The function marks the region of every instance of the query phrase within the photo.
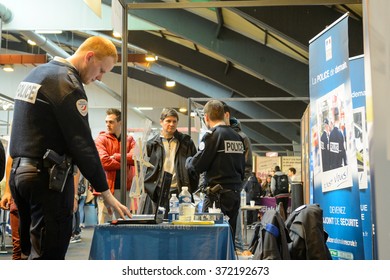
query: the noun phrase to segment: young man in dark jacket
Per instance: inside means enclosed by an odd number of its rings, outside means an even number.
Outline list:
[[[153,213],[152,201],[155,204],[158,200],[159,189],[161,185],[164,171],[166,171],[173,174],[170,192],[170,197],[172,193],[179,194],[183,186],[187,186],[190,193],[194,192],[198,186],[198,177],[190,177],[185,165],[187,157],[195,155],[197,151],[196,147],[190,136],[177,131],[177,127],[179,119],[177,111],[171,108],[163,108],[160,118],[160,123],[162,128],[161,133],[151,138],[147,143],[147,155],[150,159],[149,162],[154,166],[147,169],[144,182],[144,186],[148,196],[145,203],[143,213]],[[167,208],[166,213],[170,210]]]

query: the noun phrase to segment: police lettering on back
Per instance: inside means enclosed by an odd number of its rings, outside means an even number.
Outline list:
[[[243,142],[239,141],[224,141],[225,147],[225,153],[243,153],[244,151],[244,149]]]
[[[41,85],[34,83],[25,82],[21,82],[18,87],[17,90],[15,98],[16,99],[28,102],[34,104],[37,96],[38,91],[41,86]]]

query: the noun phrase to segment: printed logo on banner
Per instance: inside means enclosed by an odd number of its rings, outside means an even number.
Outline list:
[[[330,60],[331,58],[332,60],[332,38],[331,36],[329,37],[325,40],[325,45],[326,57],[326,61]]]

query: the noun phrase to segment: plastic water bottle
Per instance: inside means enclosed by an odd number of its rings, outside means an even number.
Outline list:
[[[178,199],[176,194],[174,193],[173,193],[170,200],[170,212],[173,212],[178,213],[179,211],[179,199]]]
[[[246,205],[246,192],[244,188],[243,188],[240,194],[241,201],[240,203],[241,207]]]
[[[203,211],[204,198],[204,194],[202,193],[200,193],[200,201],[197,206],[197,211],[198,213],[202,213]]]
[[[191,202],[191,195],[188,190],[188,187],[182,187],[182,190],[180,194],[179,195],[179,219],[181,220],[190,221],[192,218],[190,213],[192,212],[192,208],[194,207]]]
[[[178,199],[176,194],[174,192],[174,195],[173,193],[169,202],[169,209],[168,218],[169,222],[171,222],[178,219],[179,211],[179,199]]]

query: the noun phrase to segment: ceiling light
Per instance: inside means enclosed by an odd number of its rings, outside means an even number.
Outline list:
[[[197,115],[197,113],[195,112],[191,112],[190,115],[192,117],[196,117]]]
[[[6,72],[13,72],[14,70],[13,66],[9,64],[7,64],[3,66],[3,70]]]
[[[158,56],[147,54],[149,55],[145,55],[145,60],[148,62],[153,62],[158,60]]]
[[[118,31],[113,31],[113,36],[116,38],[121,38],[121,33],[117,32]]]
[[[278,152],[266,152],[265,155],[267,157],[277,157],[278,156]]]
[[[61,34],[62,32],[62,30],[35,30],[36,33],[41,34]]]
[[[2,106],[2,108],[4,111],[13,110],[14,106],[13,104],[9,103],[4,103]]]
[[[174,87],[176,83],[174,82],[176,81],[171,80],[167,80],[166,83],[166,87]]]
[[[186,111],[188,110],[184,107],[180,107],[182,108],[179,108],[179,112],[184,113],[188,112]]]
[[[37,45],[36,44],[36,42],[32,40],[28,39],[27,43],[33,46]]]
[[[138,110],[153,110],[153,107],[137,107]]]

